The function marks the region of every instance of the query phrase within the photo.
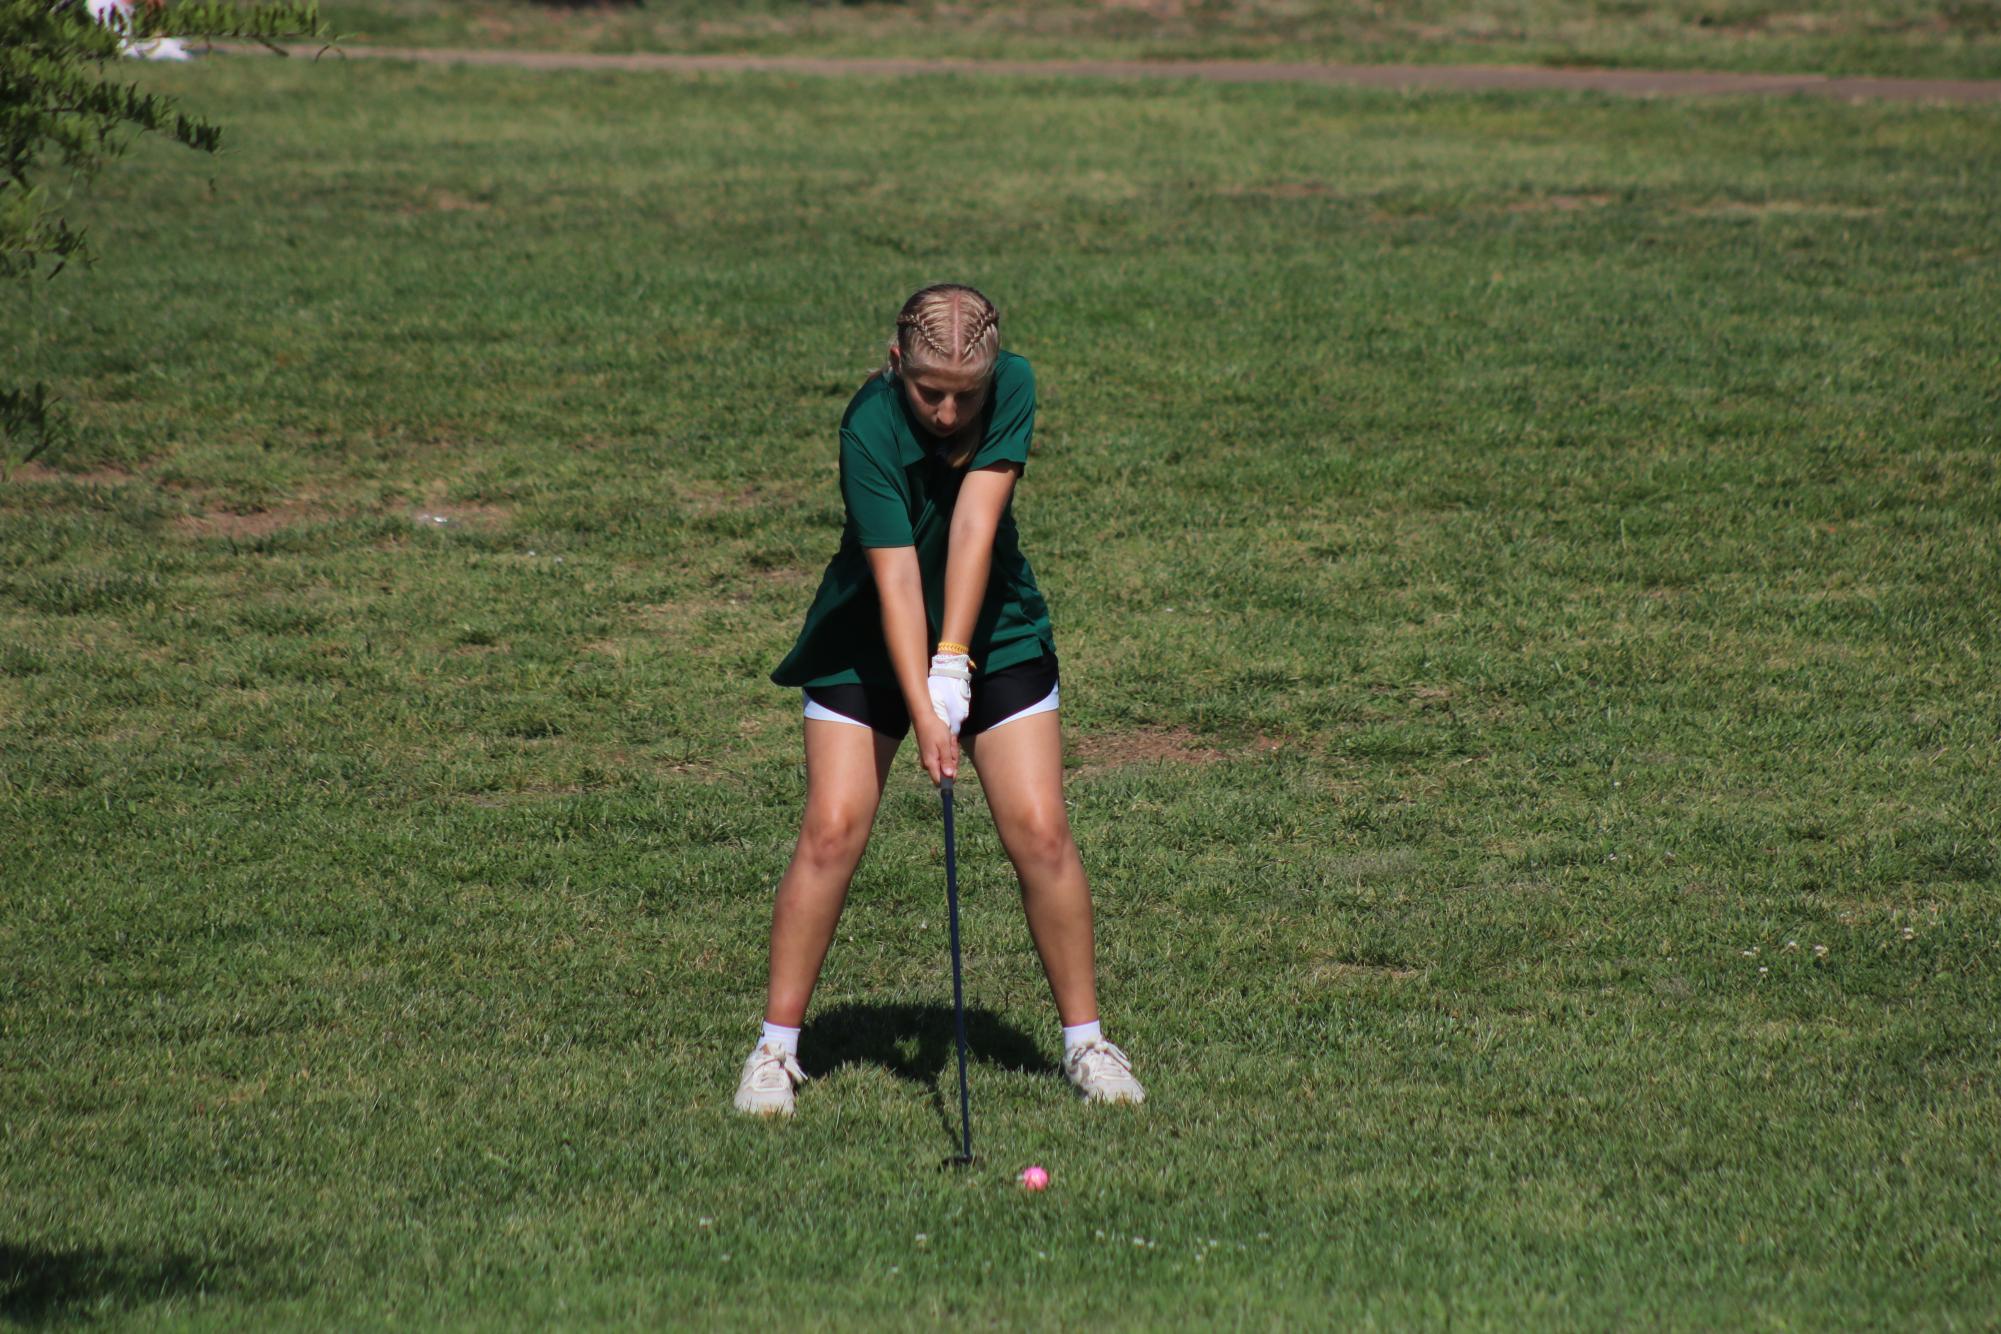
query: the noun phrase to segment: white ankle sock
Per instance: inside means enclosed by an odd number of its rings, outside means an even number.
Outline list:
[[[1076,1048],[1090,1042],[1102,1040],[1101,1022],[1095,1019],[1083,1024],[1062,1027],[1062,1032],[1065,1052],[1066,1056]]]
[[[800,1028],[776,1025],[766,1021],[763,1025],[758,1045],[775,1049],[789,1055],[797,1055]]]

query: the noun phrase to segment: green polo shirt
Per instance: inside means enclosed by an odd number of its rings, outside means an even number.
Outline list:
[[[880,602],[865,552],[870,548],[915,547],[932,642],[941,626],[949,527],[963,473],[933,456],[934,441],[911,419],[900,382],[877,376],[855,393],[840,427],[840,481],[846,516],[840,547],[826,571],[797,641],[770,678],[785,686],[896,685],[883,635]],[[1047,608],[1020,548],[1010,500],[997,525],[988,585],[970,645],[979,676],[1055,651]],[[992,391],[981,419],[982,442],[967,468],[975,469],[1010,461],[1026,467],[1036,411],[1033,373],[1025,358],[1002,351],[996,365]]]

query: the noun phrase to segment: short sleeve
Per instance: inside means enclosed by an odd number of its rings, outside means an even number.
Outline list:
[[[1011,356],[1004,360],[996,376],[994,405],[985,440],[969,464],[969,468],[976,469],[1004,462],[1026,465],[1032,440],[1036,405],[1035,380],[1029,363],[1023,358]]]
[[[861,545],[866,548],[909,546],[915,543],[905,480],[900,471],[887,466],[854,430],[844,427],[840,433],[840,468],[842,492],[847,515]]]

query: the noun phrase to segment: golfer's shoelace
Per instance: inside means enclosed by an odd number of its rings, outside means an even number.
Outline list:
[[[1076,1061],[1080,1071],[1092,1075],[1109,1073],[1120,1076],[1131,1077],[1130,1061],[1121,1049],[1109,1043],[1098,1042],[1089,1045],[1079,1052]]]
[[[788,1082],[794,1085],[805,1082],[806,1076],[794,1057],[786,1053],[766,1052],[751,1073],[751,1084],[761,1089],[775,1088]]]

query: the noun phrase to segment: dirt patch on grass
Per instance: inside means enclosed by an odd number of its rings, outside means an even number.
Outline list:
[[[1176,763],[1207,764],[1226,758],[1224,752],[1205,745],[1188,728],[1144,728],[1125,732],[1095,732],[1080,734],[1068,739],[1068,751],[1081,768],[1106,768],[1148,763]]]
[[[467,501],[447,500],[448,484],[439,480],[427,486],[424,492],[424,504],[410,514],[411,519],[421,527],[467,527],[491,530],[505,527],[513,518],[513,509],[507,506]]]
[[[1880,216],[1886,211],[1880,206],[1858,206],[1799,200],[1774,199],[1753,201],[1743,200],[1724,200],[1688,205],[1683,212],[1700,217],[1810,216],[1860,219]]]
[[[448,190],[433,188],[419,198],[406,203],[398,210],[406,215],[436,212],[482,212],[491,210],[492,203],[467,197]]]
[[[328,518],[328,511],[320,504],[304,501],[291,501],[267,508],[236,510],[224,508],[179,516],[173,526],[184,535],[196,538],[224,537],[234,540],[254,540],[304,523]]]
[[[1185,16],[1187,9],[1186,0],[1103,0],[1103,7],[1109,10],[1124,10],[1134,12],[1157,19],[1177,19]]]
[[[1068,735],[1065,742],[1072,775],[1152,763],[1207,764],[1238,756],[1273,752],[1283,747],[1283,740],[1261,736],[1248,746],[1225,750],[1206,743],[1186,727],[1160,728],[1149,727],[1123,731],[1098,731]]]
[[[450,504],[436,507],[426,507],[413,513],[410,518],[419,526],[436,527],[464,527],[490,530],[505,527],[512,517],[512,510],[502,506],[471,504]]]
[[[31,461],[13,466],[8,475],[8,481],[33,485],[69,484],[91,486],[111,486],[128,484],[138,480],[138,475],[120,467],[105,465],[96,468],[72,472],[49,467],[38,461]]]
[[[1512,214],[1564,213],[1603,207],[1614,202],[1615,196],[1608,193],[1595,192],[1578,194],[1552,194],[1514,201],[1506,206],[1502,211]]]

